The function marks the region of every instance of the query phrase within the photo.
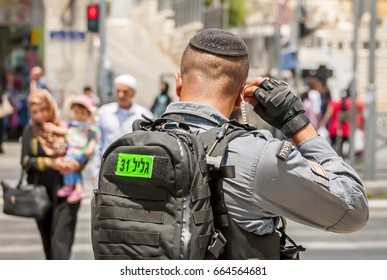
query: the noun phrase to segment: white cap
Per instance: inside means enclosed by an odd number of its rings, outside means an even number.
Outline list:
[[[118,76],[117,76],[114,81],[114,84],[123,84],[135,90],[136,92],[137,88],[137,80],[131,75],[127,74],[123,74]]]

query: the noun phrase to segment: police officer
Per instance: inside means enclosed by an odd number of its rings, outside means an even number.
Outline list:
[[[290,141],[274,139],[269,131],[263,130],[249,132],[231,141],[223,164],[235,166],[236,177],[223,179],[224,198],[231,224],[227,229],[222,231],[227,237],[227,251],[220,257],[230,259],[246,259],[250,258],[279,259],[279,241],[275,229],[281,216],[309,226],[332,232],[349,233],[360,229],[367,223],[369,211],[367,199],[361,180],[354,170],[339,157],[326,140],[318,135],[305,115],[302,103],[285,82],[272,79],[257,78],[252,84],[245,85],[249,70],[248,49],[240,38],[226,31],[214,29],[207,29],[198,33],[191,39],[182,56],[179,74],[176,74],[176,92],[180,101],[169,105],[163,116],[171,114],[180,114],[193,130],[205,131],[223,122],[228,121],[233,112],[238,109],[243,98],[253,106],[256,113],[268,123],[281,131]]]

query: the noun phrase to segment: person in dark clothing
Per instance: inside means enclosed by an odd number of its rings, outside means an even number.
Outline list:
[[[37,180],[37,183],[45,186],[51,201],[51,207],[47,213],[41,220],[37,220],[38,228],[41,236],[46,259],[69,259],[74,238],[77,214],[81,203],[72,204],[68,204],[65,199],[58,198],[56,194],[58,189],[63,185],[63,178],[62,174],[81,169],[80,165],[76,160],[70,161],[64,165],[59,162],[59,157],[64,155],[65,151],[65,144],[64,137],[44,131],[44,124],[50,122],[56,125],[62,125],[57,106],[50,93],[44,89],[38,89],[29,95],[28,100],[28,107],[31,114],[31,122],[24,129],[22,137],[22,147],[21,162],[23,167],[27,173],[27,181],[31,183]]]
[[[4,133],[4,127],[3,122],[4,124],[4,118],[1,118],[0,116],[0,154],[4,153],[3,147]],[[0,87],[0,105],[2,104],[3,98],[3,92],[1,86]]]
[[[171,103],[171,99],[169,95],[168,96],[169,85],[166,81],[161,81],[160,86],[160,92],[156,97],[154,102],[151,108],[151,111],[155,117],[155,118],[159,118],[165,111],[167,106]]]
[[[4,130],[3,122],[3,118],[0,118],[0,154],[4,153],[3,146],[3,136],[4,138],[3,134],[4,135],[3,129]]]

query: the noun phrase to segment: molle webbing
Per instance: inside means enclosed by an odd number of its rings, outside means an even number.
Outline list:
[[[98,216],[102,219],[115,219],[131,221],[143,222],[150,223],[163,224],[164,222],[165,213],[161,211],[149,211],[140,209],[126,208],[121,207],[117,206],[100,206],[100,216]]]
[[[205,186],[201,186],[194,189],[191,189],[190,194],[191,192],[191,198],[192,202],[195,202],[200,199],[204,199],[211,196],[211,194],[210,189],[208,185],[203,185]]]
[[[146,245],[151,246],[159,246],[160,242],[160,233],[156,232],[148,232],[150,231],[145,232],[133,231],[122,230],[118,230],[100,229],[98,238],[99,242],[119,243],[128,244]]]
[[[192,213],[194,221],[196,225],[204,224],[205,223],[213,220],[213,215],[211,207],[210,209],[205,210],[201,211],[197,211]]]
[[[98,236],[100,242],[117,243],[131,244],[144,245],[155,246],[159,246],[160,233],[156,232],[151,233],[149,232],[143,232],[120,230],[116,230],[100,229],[99,232],[99,238]],[[198,246],[200,249],[204,249],[208,246],[209,240],[211,237],[211,233],[206,235],[202,235],[198,237]]]
[[[107,181],[100,185],[100,193],[105,194],[128,198],[143,199],[148,200],[161,201],[165,201],[167,197],[166,189],[159,187],[146,187],[146,188],[138,186],[127,185],[118,187],[117,185]]]

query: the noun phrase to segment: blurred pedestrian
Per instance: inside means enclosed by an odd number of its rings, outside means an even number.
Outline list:
[[[4,153],[3,147],[4,135],[4,121],[5,117],[0,117],[0,154]],[[2,105],[3,99],[3,95],[4,93],[0,85],[0,106]]]
[[[110,144],[124,134],[132,131],[132,125],[135,120],[140,118],[144,115],[149,118],[153,118],[153,114],[146,108],[134,102],[134,98],[137,92],[137,82],[135,78],[128,74],[123,74],[116,77],[114,81],[115,89],[115,101],[104,105],[99,108],[97,116],[97,126],[101,135],[100,140],[95,150],[91,168],[93,177],[97,175],[100,165],[100,160],[103,153]]]
[[[85,86],[83,89],[83,93],[81,93],[91,99],[92,102],[94,106],[99,106],[100,104],[100,100],[98,96],[94,93],[91,86]]]
[[[31,116],[31,121],[24,129],[22,139],[22,145],[21,162],[23,167],[27,173],[27,181],[30,183],[36,183],[45,186],[51,202],[51,207],[44,217],[40,220],[36,220],[42,241],[46,259],[69,259],[74,239],[77,215],[81,203],[72,204],[68,204],[65,199],[58,198],[56,192],[63,184],[63,178],[62,173],[73,172],[80,169],[80,164],[75,160],[70,160],[64,163],[59,160],[65,153],[65,144],[64,137],[44,130],[44,124],[51,123],[57,126],[64,125],[60,118],[58,108],[56,103],[49,92],[44,89],[39,89],[30,93],[28,100],[28,106]]]
[[[160,84],[160,91],[156,97],[152,106],[151,107],[151,111],[153,114],[155,118],[159,118],[165,111],[167,106],[171,103],[171,99],[168,93],[169,88],[169,84],[165,81],[161,81]]]
[[[4,153],[3,144],[4,138],[3,140],[4,136],[4,122],[3,118],[0,118],[0,154],[3,154]],[[2,102],[0,99],[0,103]]]
[[[347,156],[349,152],[348,148],[349,144],[350,132],[350,125],[352,101],[350,93],[350,85],[346,90],[342,91],[340,100],[331,100],[328,105],[327,111],[322,120],[319,127],[325,127],[328,123],[328,129],[330,136],[332,145],[337,151],[341,156]],[[356,107],[356,111],[355,122],[356,128],[363,132],[364,129],[364,119],[363,115],[364,109],[364,103],[356,97],[355,101]],[[361,154],[361,148],[356,152]]]
[[[38,89],[44,89],[49,90],[48,86],[47,85],[46,79],[43,75],[43,70],[42,68],[38,66],[35,66],[30,69],[30,92],[32,92]]]
[[[6,95],[11,103],[14,110],[10,116],[2,120],[6,122],[6,130],[8,139],[17,139],[20,137],[24,127],[27,121],[28,117],[28,112],[25,99],[22,94],[22,84],[21,80],[20,75],[16,75],[14,71],[12,70],[6,72],[4,82],[4,95]]]
[[[310,77],[309,78],[309,89],[308,98],[310,101],[312,105],[313,112],[317,121],[317,125],[321,120],[321,112],[322,100],[321,93],[323,89],[322,86],[322,82],[316,77],[312,76]]]
[[[63,163],[70,159],[74,159],[78,161],[81,166],[85,166],[89,159],[93,153],[97,143],[99,134],[98,129],[94,124],[93,115],[96,109],[90,98],[84,95],[80,95],[71,99],[69,105],[71,119],[66,127],[61,126],[57,126],[51,123],[45,123],[44,126],[45,131],[49,132],[53,132],[59,135],[65,136],[66,142],[66,155],[63,159]],[[83,182],[81,172],[77,170],[75,172],[64,174],[64,185],[57,192],[58,197],[65,198],[68,203],[73,204],[78,202],[85,197]]]
[[[321,116],[323,117],[327,111],[328,105],[332,98],[330,89],[329,88],[327,82],[323,83],[323,90],[321,93]]]
[[[310,122],[315,129],[317,129],[318,128],[317,117],[314,110],[313,109],[313,105],[308,96],[308,92],[306,91],[301,94],[300,97],[304,107],[305,113],[305,115],[309,118]]]

